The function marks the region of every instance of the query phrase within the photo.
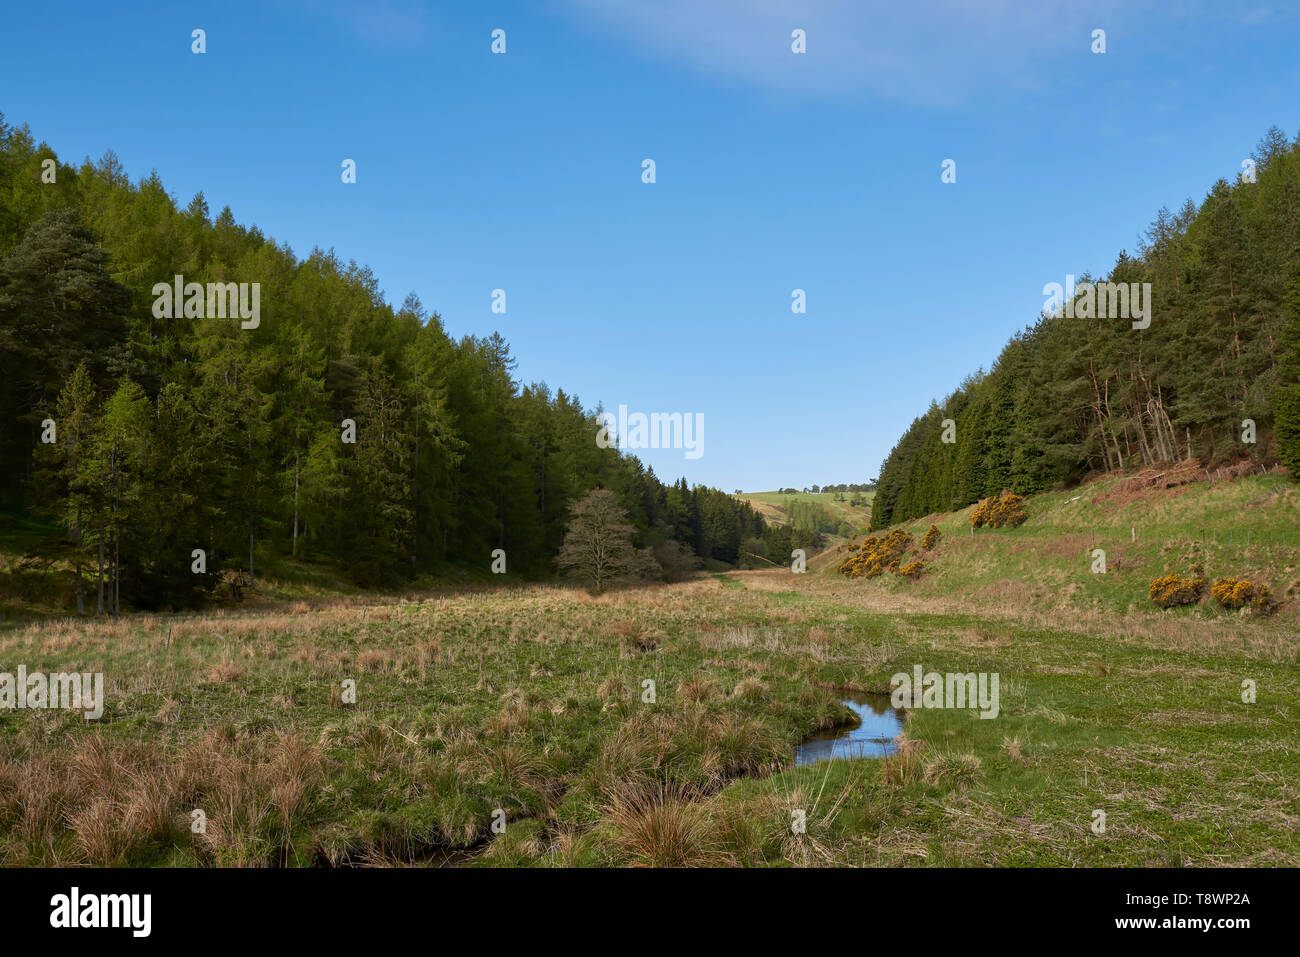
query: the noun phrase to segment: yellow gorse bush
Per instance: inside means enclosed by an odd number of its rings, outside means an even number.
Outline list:
[[[903,529],[895,529],[884,535],[868,537],[856,546],[849,545],[848,553],[839,566],[840,573],[852,578],[873,578],[888,570],[897,571],[901,559],[913,543],[913,537]]]
[[[1024,505],[1024,497],[1004,489],[997,497],[991,497],[980,502],[972,515],[971,523],[974,528],[982,527],[997,528],[1022,524],[1029,517]]]
[[[937,525],[932,524],[927,531],[921,541],[921,549],[927,551],[933,549],[938,543],[941,537],[941,532]]]
[[[1275,604],[1269,586],[1231,577],[1227,577],[1215,581],[1210,591],[1217,602],[1225,608],[1238,609],[1249,606],[1258,611],[1271,611]]]
[[[1149,587],[1149,595],[1152,601],[1162,608],[1198,603],[1203,596],[1206,584],[1205,579],[1198,574],[1193,579],[1175,574],[1166,575],[1153,581]]]

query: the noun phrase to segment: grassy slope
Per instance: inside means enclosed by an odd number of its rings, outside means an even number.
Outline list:
[[[1010,595],[1048,603],[1067,597],[1079,605],[1118,613],[1151,607],[1147,590],[1151,580],[1173,571],[1185,575],[1201,560],[1207,578],[1244,577],[1269,583],[1278,599],[1289,602],[1281,617],[1295,623],[1300,599],[1300,485],[1278,473],[1224,482],[1193,482],[1172,488],[1152,487],[1146,474],[1106,478],[1066,493],[1047,493],[1028,500],[1029,521],[1016,529],[970,529],[973,507],[902,524],[919,540],[931,523],[937,524],[945,538],[929,559],[933,572],[907,591],[911,594],[942,596],[954,593],[982,595],[998,601]],[[1093,549],[1105,551],[1107,574],[1091,574]],[[1219,617],[1208,605],[1189,614]],[[831,568],[844,552],[838,549],[825,557]]]
[[[849,501],[855,493],[843,493],[846,499],[842,502],[834,501],[836,493],[809,493],[799,492],[789,495],[774,491],[766,492],[745,493],[734,497],[749,502],[767,521],[780,525],[787,524],[787,517],[783,506],[787,499],[813,502],[822,506],[838,521],[847,521],[855,528],[865,530],[870,526],[870,502],[875,492],[860,493],[869,503],[864,507],[850,506]]]
[[[1149,578],[1183,566],[1198,528],[1300,534],[1300,491],[1275,475],[1125,500],[1115,481],[1031,501],[1031,521],[1017,530],[965,534],[960,513],[939,520],[946,533],[921,581],[849,581],[827,570],[797,577],[784,570],[738,573],[594,598],[572,590],[529,588],[419,602],[301,604],[261,613],[196,617],[168,623],[145,617],[102,623],[55,622],[0,631],[0,668],[105,670],[110,708],[99,724],[62,712],[0,711],[0,862],[187,863],[442,861],[448,849],[471,848],[481,864],[743,863],[748,864],[1300,864],[1296,782],[1300,780],[1300,642],[1293,603],[1263,622],[1202,607],[1160,613],[1143,600]],[[806,733],[844,717],[833,687],[878,690],[917,662],[929,670],[999,672],[1002,715],[983,721],[970,712],[912,710],[897,757],[793,768],[793,748]],[[1282,595],[1293,582],[1300,550],[1220,545],[1207,554],[1209,573],[1256,571]],[[1091,575],[1087,549],[1106,547],[1112,572]],[[194,837],[186,825],[195,806],[208,813],[208,834]],[[494,840],[489,829],[493,809],[507,812],[507,832]],[[357,679],[358,703],[340,703],[339,682]],[[807,811],[807,834],[790,833],[791,810]],[[1258,682],[1258,702],[1240,702],[1242,679]],[[1095,808],[1108,812],[1105,835],[1089,830]],[[640,700],[644,679],[656,681],[657,702]],[[1127,542],[1139,517],[1139,544]]]

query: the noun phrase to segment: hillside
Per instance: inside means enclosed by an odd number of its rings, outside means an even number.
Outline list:
[[[786,507],[791,502],[814,505],[825,510],[835,528],[834,532],[826,532],[833,541],[846,537],[839,533],[839,528],[846,523],[857,533],[870,528],[871,504],[875,492],[841,493],[825,493],[768,491],[737,494],[735,498],[746,503],[769,523],[780,526],[788,526],[791,520]],[[861,506],[850,504],[855,496],[865,500],[866,504]]]
[[[742,541],[762,539],[765,526],[751,510],[718,490],[663,482],[636,457],[597,441],[601,423],[576,395],[515,377],[516,360],[500,334],[454,337],[413,291],[397,307],[386,299],[370,269],[317,247],[304,258],[197,194],[184,206],[154,173],[133,182],[113,152],[75,167],[0,114],[0,397],[0,612],[77,612],[76,592],[97,611],[171,610],[244,596],[272,576],[322,581],[346,576],[352,587],[396,589],[437,578],[481,577],[503,552],[509,575],[531,579],[553,578],[571,507],[597,486],[616,493],[642,548],[670,556],[665,575],[683,556],[725,568],[738,562]]]
[[[1072,486],[1086,476],[1196,459],[1217,465],[1242,461],[1266,465],[1280,460],[1300,472],[1300,145],[1273,127],[1252,153],[1258,177],[1215,182],[1199,206],[1189,200],[1176,215],[1161,208],[1133,257],[1121,249],[1108,276],[1048,277],[1056,288],[1036,320],[1008,343],[989,371],[975,373],[913,421],[882,464],[872,527],[883,528],[933,512],[963,507],[1007,488],[1022,495]]]
[[[1155,613],[1170,618],[1187,615],[1215,618],[1225,615],[1208,597],[1193,609],[1157,611],[1148,597],[1150,581],[1169,573],[1188,575],[1199,561],[1209,581],[1224,577],[1246,578],[1269,585],[1278,602],[1277,621],[1293,622],[1300,617],[1300,487],[1283,471],[1213,481],[1201,467],[1188,465],[1171,469],[1150,469],[1099,478],[1071,491],[1038,494],[1027,499],[1028,520],[1016,528],[971,529],[972,507],[900,523],[918,542],[933,522],[943,533],[939,546],[921,557],[926,567],[919,580],[910,581],[891,575],[853,583],[868,589],[885,589],[916,598],[943,600],[945,604],[996,607],[1007,605],[1092,611],[1109,631],[1126,615]],[[818,558],[820,574],[839,577],[836,568],[848,549],[840,544]],[[1105,550],[1106,573],[1092,573],[1093,549]]]

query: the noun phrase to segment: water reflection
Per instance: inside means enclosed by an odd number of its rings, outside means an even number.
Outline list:
[[[842,701],[859,717],[859,723],[818,732],[796,749],[796,765],[800,766],[826,760],[860,758],[879,758],[895,752],[896,748],[891,741],[903,730],[901,716],[892,706],[888,695],[854,694]]]

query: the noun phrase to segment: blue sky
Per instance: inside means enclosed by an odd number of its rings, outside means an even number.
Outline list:
[[[750,490],[868,480],[911,419],[982,365],[1043,306],[1043,284],[1109,268],[1121,247],[1130,250],[1159,207],[1201,198],[1217,177],[1232,178],[1271,123],[1294,135],[1300,123],[1300,11],[1295,4],[916,2],[893,4],[767,0],[558,0],[536,3],[264,0],[255,3],[10,5],[0,40],[0,110],[73,162],[114,149],[134,179],[155,170],[183,206],[196,191],[305,256],[316,244],[371,267],[391,302],[414,290],[455,336],[502,331],[519,360],[518,375],[575,393],[590,407],[704,414],[704,456],[688,461],[681,449],[640,453],[661,477]],[[792,289],[807,290],[807,314],[791,314]],[[342,159],[357,161],[357,184],[340,183]],[[206,30],[207,54],[190,53],[192,29]],[[494,288],[506,290],[507,315],[490,312]],[[807,54],[792,54],[790,32],[806,30]],[[642,159],[655,159],[657,183],[641,183]],[[505,29],[507,53],[491,54],[491,32]],[[956,160],[957,183],[941,183],[943,160]],[[1090,52],[1096,28],[1106,30],[1106,54]]]

